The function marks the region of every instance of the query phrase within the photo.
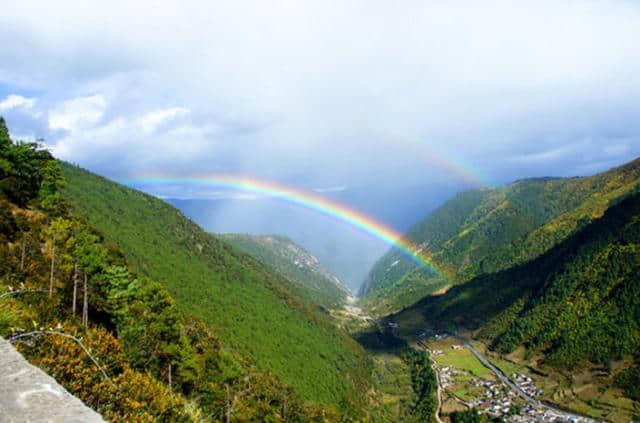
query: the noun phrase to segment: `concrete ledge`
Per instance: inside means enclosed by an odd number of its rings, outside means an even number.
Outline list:
[[[49,422],[53,423],[64,422],[103,423],[104,421],[100,415],[88,407],[58,384],[54,379],[38,368],[32,365],[5,339],[0,338],[0,423]]]

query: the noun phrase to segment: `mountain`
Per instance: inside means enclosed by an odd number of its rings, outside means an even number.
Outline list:
[[[361,290],[362,304],[378,314],[388,313],[409,306],[427,295],[446,292],[451,286],[465,283],[482,274],[497,272],[525,263],[540,256],[591,222],[603,215],[612,202],[630,192],[638,186],[640,173],[640,158],[629,163],[591,177],[525,179],[502,187],[460,193],[412,228],[405,237],[424,250],[432,260],[439,273],[420,267],[398,250],[391,250],[376,263]]]
[[[310,252],[348,287],[356,292],[373,265],[385,252],[389,245],[349,225],[336,224],[336,220],[330,217],[276,198],[263,196],[249,200],[222,196],[226,198],[163,198],[208,232],[213,233],[245,233],[266,235],[275,234],[287,237]],[[451,192],[458,192],[462,187],[454,181],[415,184],[411,186],[400,186],[388,180],[369,185],[352,186],[342,191],[319,193],[329,200],[344,204],[376,219],[399,231],[404,231],[451,196]]]
[[[290,282],[287,286],[294,294],[312,303],[318,304],[327,309],[340,308],[345,305],[349,292],[337,277],[319,263],[318,259],[307,251],[286,237],[274,235],[223,234],[217,236],[240,250],[250,255],[284,277]]]
[[[261,265],[224,244],[217,245],[178,217],[163,215],[157,201],[128,189],[118,195],[131,195],[132,203],[124,205],[112,200],[99,210],[102,220],[122,225],[121,235],[133,236],[148,249],[133,262],[119,246],[81,217],[61,194],[79,189],[86,204],[102,204],[95,194],[107,200],[123,199],[112,194],[117,185],[59,162],[37,144],[11,141],[4,120],[0,116],[0,336],[10,342],[28,361],[53,377],[62,386],[109,421],[168,421],[191,422],[236,421],[348,421],[367,414],[357,394],[367,389],[367,362],[358,347],[311,307],[279,287],[281,279],[265,271]],[[269,328],[271,337],[279,341],[285,336],[298,343],[308,342],[312,350],[292,344],[284,348],[296,354],[287,358],[294,373],[302,360],[309,370],[303,377],[315,377],[316,388],[305,393],[303,384],[293,388],[266,368],[249,355],[248,349],[229,345],[197,312],[208,289],[202,286],[191,299],[191,305],[179,304],[164,284],[150,277],[153,271],[142,271],[141,263],[148,265],[183,257],[175,238],[177,233],[203,242],[200,254],[219,248],[216,258],[231,268],[242,264],[244,279],[236,282],[254,289],[256,300],[248,314],[257,314]],[[143,206],[165,218],[163,222],[172,249],[158,250],[153,246],[162,234],[153,234],[154,225],[136,225],[134,214],[144,215]],[[5,386],[19,390],[28,377],[18,371]],[[333,390],[336,400],[307,400],[323,396],[324,389]],[[187,279],[194,276],[185,272],[177,283],[192,288]],[[36,412],[47,413],[43,404],[30,402]],[[272,298],[253,285],[261,285],[278,296]],[[273,347],[267,345],[257,353],[274,354]],[[243,337],[244,325],[234,323],[234,329]],[[228,297],[224,301],[241,304],[242,298]],[[131,239],[124,237],[122,244],[129,247]],[[202,265],[196,271],[208,271]],[[181,292],[183,299],[191,291]],[[209,273],[216,263],[210,262]],[[66,180],[64,173],[74,176]],[[342,392],[340,382],[347,386]]]
[[[344,332],[337,329],[328,316],[317,311],[315,306],[293,294],[287,287],[291,283],[251,257],[239,251],[220,238],[208,234],[167,203],[71,165],[63,164],[62,169],[67,185],[63,192],[74,214],[84,219],[103,234],[105,241],[122,251],[131,271],[159,282],[171,295],[182,313],[201,319],[221,340],[224,345],[256,364],[259,369],[272,372],[283,382],[292,386],[303,399],[332,405],[345,412],[352,412],[360,407],[369,382],[369,361],[363,349]]]
[[[520,346],[526,346],[529,353],[537,351],[543,352],[547,362],[570,369],[583,361],[606,364],[640,352],[640,225],[640,190],[614,204],[602,217],[596,219],[536,259],[509,269],[481,275],[463,285],[456,286],[443,295],[427,297],[412,307],[422,312],[427,320],[442,325],[450,322],[470,328],[480,328],[478,337],[487,340],[495,350],[508,353]]]

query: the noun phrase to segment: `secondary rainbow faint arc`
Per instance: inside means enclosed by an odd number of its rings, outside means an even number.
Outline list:
[[[432,164],[467,183],[474,188],[485,188],[493,185],[490,180],[490,178],[474,167],[468,162],[459,157],[454,157],[442,150],[436,151],[427,143],[417,138],[411,138],[405,135],[399,135],[394,133],[384,132],[379,132],[378,135],[380,139],[388,139],[405,147],[410,149],[413,156],[417,156],[425,160],[426,163]]]
[[[440,276],[444,276],[425,252],[406,239],[401,234],[370,217],[358,211],[341,204],[302,190],[244,176],[228,175],[213,175],[204,177],[150,177],[131,179],[123,181],[126,185],[132,185],[137,187],[154,186],[179,185],[211,187],[225,187],[281,199],[324,214],[336,218],[362,230],[402,251],[421,265],[425,266]]]

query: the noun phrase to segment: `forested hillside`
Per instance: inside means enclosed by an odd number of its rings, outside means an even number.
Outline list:
[[[332,405],[349,414],[362,406],[363,395],[369,382],[369,361],[363,349],[345,333],[335,328],[329,317],[317,312],[314,306],[295,296],[286,288],[287,282],[251,257],[238,251],[227,243],[206,233],[171,206],[156,198],[128,188],[73,166],[64,164],[63,173],[68,182],[64,192],[74,214],[82,217],[104,234],[105,240],[121,250],[134,271],[157,281],[175,298],[178,310],[201,319],[218,335],[225,346],[256,363],[259,369],[272,372],[285,383],[292,385],[303,399]]]
[[[319,263],[317,259],[307,251],[289,239],[281,236],[271,235],[266,236],[243,234],[222,234],[217,236],[228,242],[240,250],[250,255],[284,277],[289,281],[288,288],[296,295],[311,303],[320,305],[327,309],[341,308],[345,303],[349,292],[341,283],[339,279]]]
[[[67,185],[60,164],[37,144],[14,142],[10,139],[4,120],[0,117],[0,335],[9,339],[33,363],[42,368],[72,393],[111,421],[151,422],[156,421],[339,421],[340,417],[332,406],[307,403],[294,391],[268,372],[260,371],[239,350],[231,351],[211,328],[197,317],[179,308],[169,292],[158,282],[136,271],[116,245],[105,240],[104,235],[71,212],[60,191]]]
[[[424,314],[428,321],[445,326],[449,321],[470,328],[481,328],[478,335],[500,352],[510,352],[523,345],[529,353],[543,352],[547,363],[569,369],[586,362],[608,365],[613,361],[637,354],[640,348],[640,193],[635,193],[611,207],[602,217],[595,220],[537,259],[511,269],[477,277],[467,284],[455,287],[442,296],[426,298],[414,306]],[[624,386],[633,387],[640,382],[637,370],[631,370],[619,379]]]
[[[373,268],[362,292],[364,296],[362,303],[380,314],[406,307],[425,296],[454,285],[468,282],[478,275],[504,270],[536,258],[604,213],[612,201],[628,193],[638,186],[640,171],[640,159],[596,176],[580,178],[549,178],[521,180],[504,187],[467,192],[459,194],[409,231],[406,237],[427,252],[434,262],[448,277],[444,278],[418,267],[401,253],[393,250],[386,254]]]

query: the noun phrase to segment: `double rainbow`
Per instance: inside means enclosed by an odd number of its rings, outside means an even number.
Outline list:
[[[280,199],[316,211],[344,222],[367,233],[401,251],[420,265],[426,267],[438,275],[443,276],[427,253],[394,230],[373,218],[346,206],[310,192],[244,176],[240,176],[219,174],[205,177],[181,177],[173,178],[157,177],[133,179],[122,181],[123,183],[142,189],[152,187],[169,186],[214,187],[229,188]]]

